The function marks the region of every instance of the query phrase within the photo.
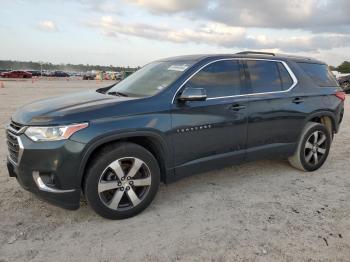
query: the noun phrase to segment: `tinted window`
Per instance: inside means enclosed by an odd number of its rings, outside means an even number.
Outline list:
[[[285,90],[289,89],[293,84],[293,80],[285,67],[282,63],[278,62],[277,64],[279,69],[280,76],[282,84],[282,89]]]
[[[249,93],[256,93],[273,92],[285,90],[291,87],[293,81],[285,68],[282,63],[278,62],[269,61],[253,60],[246,61],[247,67],[250,77],[250,87]]]
[[[196,74],[195,76],[191,78],[187,85],[192,87],[199,88],[205,88],[206,92],[208,98],[213,97],[229,96],[239,94],[241,86],[240,75],[240,67],[238,62],[234,60],[225,60],[216,62],[209,65]]]
[[[328,68],[328,66],[324,64],[303,63],[301,62],[299,63],[298,63],[302,68],[314,81],[317,85],[322,86],[336,86],[338,85],[332,74]]]
[[[109,90],[109,93],[114,92],[119,92],[129,96],[139,96],[141,97],[154,95],[166,88],[184,73],[193,63],[192,61],[157,61],[159,62],[154,62],[147,65],[115,85],[114,87]]]

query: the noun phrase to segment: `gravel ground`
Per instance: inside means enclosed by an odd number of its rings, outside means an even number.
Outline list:
[[[40,80],[34,83],[30,81],[4,81],[5,88],[0,89],[0,261],[161,261],[350,261],[350,153],[350,119],[346,112],[340,133],[335,137],[328,160],[321,169],[313,173],[304,173],[294,169],[285,161],[261,161],[219,170],[188,178],[167,186],[162,185],[156,198],[149,208],[135,218],[119,221],[109,221],[97,216],[83,200],[81,209],[74,211],[69,211],[55,207],[40,200],[19,186],[15,179],[9,177],[6,168],[6,149],[4,126],[18,106],[31,101],[70,92],[107,85],[109,82],[97,83],[93,81],[48,81]],[[346,102],[346,110],[350,110],[350,96]]]

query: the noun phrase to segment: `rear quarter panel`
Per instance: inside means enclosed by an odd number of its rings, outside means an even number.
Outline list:
[[[296,62],[290,62],[289,64],[298,79],[298,85],[292,90],[291,97],[300,97],[304,99],[305,103],[299,109],[305,116],[303,127],[309,121],[315,117],[323,116],[327,116],[331,117],[336,131],[338,130],[339,121],[341,113],[343,109],[343,102],[335,96],[336,92],[341,90],[339,86],[322,87],[315,84],[313,80],[300,68]],[[298,131],[301,133],[302,129]]]

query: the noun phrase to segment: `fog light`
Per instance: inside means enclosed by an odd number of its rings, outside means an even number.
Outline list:
[[[40,173],[40,176],[43,182],[47,185],[53,187],[55,187],[55,175],[52,173]]]
[[[49,179],[51,182],[52,180],[51,174],[47,176],[43,175],[42,178],[40,174],[38,171],[33,171],[32,175],[33,175],[34,182],[35,182],[39,189],[39,190],[48,192],[53,193],[65,193],[74,192],[75,190],[76,189],[71,189],[65,190],[54,188],[54,186],[50,186],[43,181],[43,179]],[[54,179],[53,177],[53,181],[54,183]]]

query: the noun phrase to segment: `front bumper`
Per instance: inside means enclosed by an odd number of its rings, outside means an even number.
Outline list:
[[[79,208],[81,189],[81,185],[78,174],[84,148],[85,144],[69,140],[50,142],[34,142],[23,134],[16,137],[21,142],[21,156],[17,164],[8,156],[7,166],[10,177],[16,177],[20,185],[25,189],[37,195],[41,198],[51,203],[67,209],[75,209]]]

